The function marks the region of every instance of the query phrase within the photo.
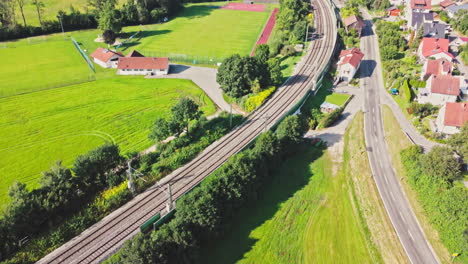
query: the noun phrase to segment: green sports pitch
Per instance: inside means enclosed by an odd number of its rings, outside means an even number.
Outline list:
[[[213,114],[216,109],[212,102],[201,89],[190,80],[170,79],[145,79],[141,77],[122,77],[107,79],[0,99],[0,157],[0,201],[4,201],[9,186],[16,180],[27,183],[31,187],[35,187],[41,171],[47,170],[56,160],[63,160],[66,165],[70,165],[76,156],[106,142],[113,141],[119,145],[122,152],[141,151],[152,144],[147,138],[152,122],[158,117],[168,116],[171,107],[180,97],[187,96],[198,102],[206,115]]]

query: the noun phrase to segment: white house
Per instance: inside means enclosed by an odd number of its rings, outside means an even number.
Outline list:
[[[456,102],[458,97],[460,94],[461,86],[465,83],[463,79],[457,76],[445,75],[433,75],[428,78],[426,85],[426,88],[420,89],[418,91],[418,102],[422,104],[426,103],[430,103],[434,105],[442,106],[448,102]]]
[[[118,63],[118,70],[117,74],[122,75],[167,75],[169,71],[169,63],[168,58],[144,57],[120,57]]]
[[[118,59],[123,56],[123,54],[114,50],[106,49],[107,48],[98,47],[91,55],[91,57],[93,57],[94,62],[104,68],[117,68]]]
[[[460,103],[446,103],[440,110],[438,116],[436,120],[436,132],[447,134],[454,134],[459,132],[461,127],[468,121],[468,103],[464,102]]]
[[[340,80],[349,82],[354,76],[358,69],[360,65],[361,61],[364,56],[364,54],[357,48],[352,48],[350,49],[341,51],[339,60],[337,64],[338,65],[337,69],[338,77]]]

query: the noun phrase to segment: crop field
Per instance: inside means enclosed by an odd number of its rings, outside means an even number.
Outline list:
[[[75,83],[87,81],[89,77],[89,68],[85,61],[73,45],[69,39],[64,40],[62,36],[57,35],[50,37],[38,37],[20,40],[6,43],[6,48],[0,48],[0,57],[3,61],[0,65],[0,98],[20,94],[46,89],[64,86]]]
[[[272,178],[270,185],[266,186],[263,192],[259,194],[259,200],[248,207],[240,210],[236,218],[232,219],[233,226],[228,234],[205,246],[200,263],[328,263],[333,259],[333,263],[383,263],[380,254],[370,242],[370,237],[366,230],[366,226],[360,218],[356,210],[358,206],[353,198],[348,176],[343,171],[342,164],[333,161],[330,152],[310,147],[305,151],[301,152],[287,160]]]
[[[16,180],[27,183],[33,188],[42,171],[46,170],[57,160],[63,160],[65,165],[70,165],[76,156],[108,141],[118,143],[122,152],[141,151],[152,144],[146,137],[155,118],[167,116],[179,97],[187,96],[198,102],[206,115],[215,113],[215,106],[202,90],[191,81],[174,79],[146,79],[139,77],[121,77],[107,79],[0,99],[0,176],[0,201],[4,201],[8,187]]]

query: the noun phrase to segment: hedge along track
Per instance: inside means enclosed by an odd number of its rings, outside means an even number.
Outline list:
[[[332,14],[325,14],[334,11],[321,0],[316,2],[316,23],[317,33],[324,34],[324,38],[313,41],[306,56],[298,66],[298,73],[286,81],[278,90],[271,99],[256,111],[252,113],[246,122],[207,148],[193,160],[184,166],[178,169],[160,181],[161,186],[171,182],[174,199],[178,198],[198,184],[207,176],[226,161],[229,157],[240,151],[251,142],[266,128],[270,128],[287,113],[290,108],[306,94],[312,85],[316,74],[320,74],[322,70],[331,58],[336,38],[336,30]],[[147,190],[73,239],[42,259],[37,263],[95,263],[103,260],[122,246],[123,242],[139,232],[139,227],[152,216],[165,209],[166,194],[157,184]],[[268,115],[268,120],[265,121],[264,115]]]

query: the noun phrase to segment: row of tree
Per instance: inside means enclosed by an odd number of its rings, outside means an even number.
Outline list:
[[[269,86],[276,86],[281,84],[283,76],[282,77],[280,62],[277,58],[270,58],[270,49],[268,45],[264,44],[257,47],[254,57],[247,56],[241,57],[240,55],[236,54],[229,57],[224,60],[219,68],[217,75],[217,81],[220,85],[223,91],[230,96],[237,98],[244,96],[250,93],[257,93]]]
[[[303,141],[304,125],[298,116],[290,116],[279,125],[276,134],[269,132],[263,133],[256,141],[254,147],[232,157],[219,169],[210,176],[210,180],[205,182],[180,199],[177,203],[177,210],[173,219],[158,230],[148,235],[139,235],[126,243],[119,253],[106,262],[110,263],[194,263],[197,257],[200,243],[214,239],[228,230],[230,224],[230,220],[240,208],[250,201],[255,200],[263,184],[267,182],[269,177],[285,157],[291,154]]]
[[[31,191],[27,189],[26,184],[16,182],[10,188],[8,193],[11,201],[6,208],[3,216],[0,220],[0,260],[18,249],[20,240],[25,237],[33,235],[59,223],[68,216],[79,210],[101,190],[109,186],[113,186],[123,181],[125,176],[112,171],[124,160],[120,154],[118,146],[111,144],[106,144],[76,158],[71,169],[64,166],[58,161],[51,169],[42,173],[42,177],[40,181],[41,187]]]

